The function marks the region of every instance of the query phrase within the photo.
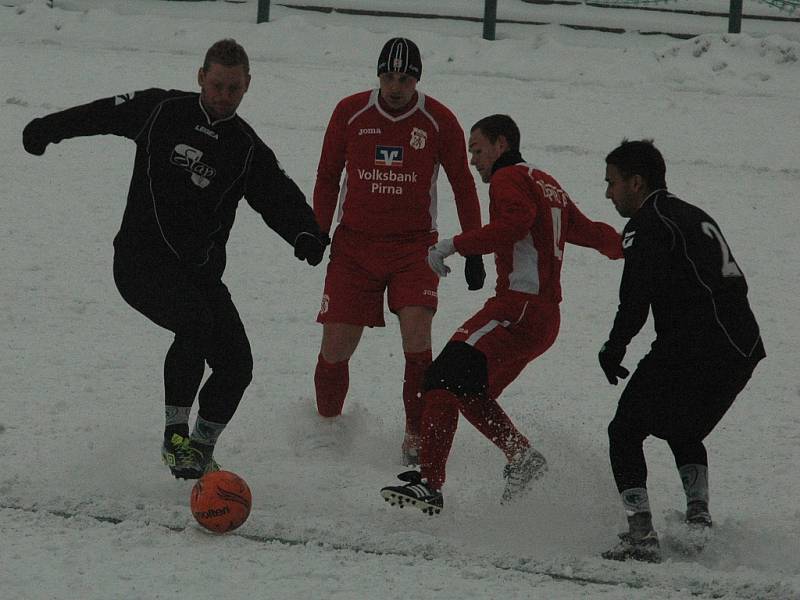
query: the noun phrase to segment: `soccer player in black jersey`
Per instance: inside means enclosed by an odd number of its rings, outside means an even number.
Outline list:
[[[646,485],[647,473],[642,441],[650,435],[666,440],[672,452],[687,496],[686,522],[693,527],[710,527],[707,452],[702,440],[712,431],[749,380],[757,363],[766,356],[758,325],[748,302],[746,279],[717,223],[705,212],[667,192],[664,158],[650,140],[624,141],[606,157],[606,194],[621,216],[629,219],[623,231],[624,268],[620,286],[620,302],[611,332],[599,354],[600,365],[611,385],[629,374],[621,364],[630,340],[639,332],[652,310],[656,338],[649,352],[638,365],[621,396],[615,416],[608,427],[612,471],[628,518],[629,531],[620,535],[621,542],[602,556],[613,559],[660,560],[657,536],[653,528]]]
[[[123,298],[145,317],[176,334],[164,362],[166,418],[162,457],[175,477],[192,479],[219,467],[212,457],[215,442],[232,417],[252,377],[253,361],[249,341],[230,293],[221,278],[226,262],[226,245],[240,200],[244,197],[270,227],[294,248],[295,257],[317,266],[328,242],[298,186],[281,168],[273,152],[236,112],[250,83],[249,60],[243,47],[227,38],[210,46],[198,75],[199,93],[155,88],[107,98],[34,119],[23,129],[23,148],[33,155],[43,155],[47,146],[73,137],[112,134],[133,140],[137,148],[126,206],[120,230],[114,241],[114,279]],[[197,394],[200,410],[190,435],[189,414]],[[200,389],[206,362],[212,373]]]

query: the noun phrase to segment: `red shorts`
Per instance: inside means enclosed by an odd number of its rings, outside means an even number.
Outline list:
[[[436,310],[438,303],[437,293],[439,281],[437,276],[427,264],[427,251],[437,240],[437,233],[433,232],[409,238],[396,239],[372,238],[364,234],[339,226],[334,233],[326,276],[321,308],[317,318],[319,323],[343,323],[373,327],[384,326],[384,292],[387,292],[389,310],[394,313],[407,306],[425,306]]]
[[[490,398],[497,399],[504,389],[513,382],[527,365],[551,346],[557,337],[560,325],[560,313],[558,304],[544,301],[522,294],[509,293],[499,297],[490,298],[481,310],[462,325],[450,340],[466,342],[486,355],[488,372],[488,392]]]

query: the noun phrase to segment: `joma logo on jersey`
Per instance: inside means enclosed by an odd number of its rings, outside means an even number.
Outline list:
[[[378,145],[375,150],[375,165],[393,167],[401,167],[403,164],[403,147],[386,146]]]
[[[171,163],[182,168],[190,173],[192,182],[199,187],[204,188],[209,185],[216,172],[214,168],[200,161],[204,153],[185,144],[178,144],[173,151],[170,160]]]

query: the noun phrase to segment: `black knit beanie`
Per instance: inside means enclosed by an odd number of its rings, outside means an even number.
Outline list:
[[[421,59],[419,50],[416,44],[407,38],[393,38],[386,42],[380,54],[378,62],[377,71],[378,76],[387,72],[400,72],[409,74],[419,81],[421,77],[422,67]]]

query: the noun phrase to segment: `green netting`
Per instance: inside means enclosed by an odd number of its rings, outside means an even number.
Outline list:
[[[800,8],[800,0],[757,0],[761,3],[764,3],[775,7],[781,10],[785,10],[789,12],[794,12],[798,8]]]

